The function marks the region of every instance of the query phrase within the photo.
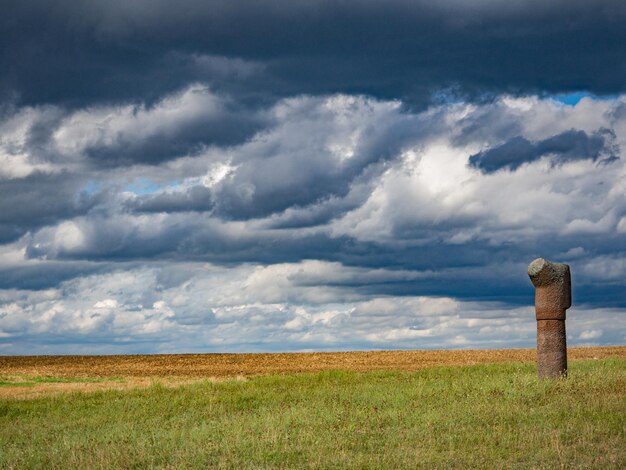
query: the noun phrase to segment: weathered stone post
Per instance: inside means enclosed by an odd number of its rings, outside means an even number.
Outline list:
[[[531,262],[528,268],[528,273],[535,288],[535,304],[537,324],[537,366],[539,378],[564,378],[567,374],[567,356],[565,323],[566,311],[571,305],[571,281],[569,265],[554,263],[538,258]]]

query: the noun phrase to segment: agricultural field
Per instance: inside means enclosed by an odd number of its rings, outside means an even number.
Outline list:
[[[334,353],[120,356],[0,357],[0,468],[626,468],[626,347],[604,348],[571,348],[568,380],[537,381],[533,350],[461,351],[397,351]]]
[[[437,366],[462,366],[499,363],[535,363],[535,349],[500,349],[496,350],[428,350],[292,353],[228,354],[121,355],[117,356],[0,356],[0,397],[13,398],[27,397],[69,390],[96,390],[106,388],[124,388],[149,385],[156,382],[166,385],[184,384],[200,379],[221,380],[228,378],[242,379],[260,375],[306,373],[338,370],[360,372],[391,370],[414,371]],[[569,348],[568,355],[570,360],[617,358],[626,358],[626,346],[620,347],[603,347]]]

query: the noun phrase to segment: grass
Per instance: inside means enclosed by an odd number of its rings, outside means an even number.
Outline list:
[[[201,382],[173,389],[158,385],[136,390],[72,393],[32,400],[0,400],[0,468],[434,468],[624,468],[626,464],[626,359],[571,362],[567,381],[539,382],[532,364],[504,364],[463,367],[442,367],[412,372],[328,372],[257,377],[247,381]]]

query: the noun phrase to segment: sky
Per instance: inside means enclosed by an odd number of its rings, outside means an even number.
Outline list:
[[[90,0],[0,0],[0,245],[0,355],[45,354],[103,354],[534,347],[535,342],[534,292],[526,266],[537,256],[571,265],[574,303],[567,316],[569,345],[626,345],[626,69],[626,3],[615,0],[473,0],[211,0]]]

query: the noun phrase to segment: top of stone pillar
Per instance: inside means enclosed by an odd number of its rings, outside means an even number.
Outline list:
[[[562,284],[570,275],[570,270],[568,265],[559,263],[553,263],[541,258],[537,258],[529,264],[528,271],[531,281],[535,287],[546,286],[557,283]]]
[[[568,265],[559,263],[552,263],[542,258],[538,258],[531,262],[528,268],[528,274],[532,283],[536,289],[536,305],[537,319],[565,319],[565,310],[571,306],[571,284],[570,269]]]

